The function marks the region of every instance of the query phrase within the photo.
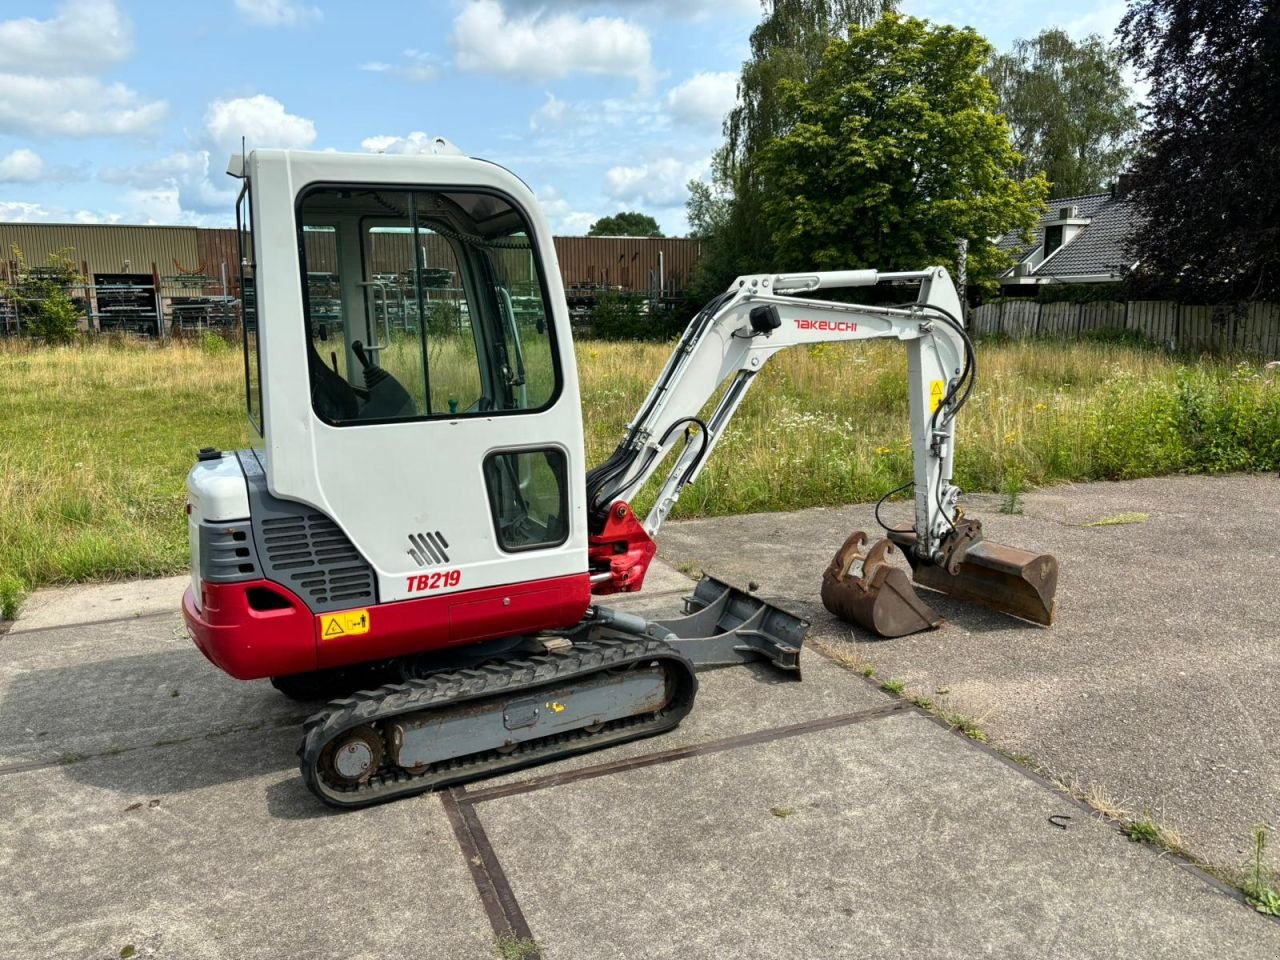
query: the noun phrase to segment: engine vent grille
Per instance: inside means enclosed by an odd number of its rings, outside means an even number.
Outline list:
[[[315,512],[303,515],[267,518],[262,521],[263,545],[267,565],[278,580],[309,599],[312,606],[334,603],[348,605],[375,601],[373,571],[343,532],[326,516]]]
[[[439,531],[425,533],[409,534],[408,539],[410,543],[409,554],[420,567],[437,565],[450,563],[447,551],[449,545],[443,534]]]

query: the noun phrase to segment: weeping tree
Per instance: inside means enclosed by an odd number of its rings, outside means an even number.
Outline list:
[[[750,55],[739,78],[737,102],[724,121],[725,142],[713,159],[712,183],[690,182],[690,199],[687,211],[692,234],[704,240],[704,249],[692,292],[704,299],[722,290],[737,274],[770,268],[772,253],[768,233],[761,224],[760,213],[764,199],[757,171],[761,149],[777,135],[782,124],[778,87],[784,81],[806,81],[816,72],[829,41],[845,35],[850,26],[865,26],[898,6],[898,0],[762,0],[764,18],[750,36]]]
[[[1118,176],[1132,153],[1139,125],[1138,114],[1122,72],[1124,55],[1095,34],[1077,42],[1057,28],[1046,30],[1033,39],[1016,41],[1009,51],[994,55],[984,71],[999,101],[999,108],[1006,116],[1014,147],[1023,158],[1018,170],[1024,178],[1043,171],[1050,182],[1053,196],[1066,197],[1100,192]]]

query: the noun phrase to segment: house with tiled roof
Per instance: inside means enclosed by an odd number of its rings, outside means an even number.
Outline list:
[[[1001,237],[996,244],[1015,258],[1014,266],[999,277],[1002,295],[1035,297],[1038,287],[1045,284],[1118,283],[1135,264],[1125,247],[1138,215],[1135,206],[1116,190],[1106,193],[1050,199],[1047,211],[1041,218],[1028,245],[1016,231]]]

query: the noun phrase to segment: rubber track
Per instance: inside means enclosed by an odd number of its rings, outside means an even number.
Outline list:
[[[611,636],[577,643],[568,650],[479,668],[440,672],[425,678],[360,692],[333,702],[305,722],[299,753],[301,774],[308,788],[327,805],[344,808],[362,807],[659,733],[676,727],[692,708],[698,684],[691,661],[665,643],[644,637]],[[596,672],[658,660],[675,672],[676,690],[669,704],[660,712],[614,720],[594,734],[581,729],[521,743],[510,754],[494,751],[446,760],[417,775],[386,764],[365,783],[354,786],[327,783],[320,771],[320,759],[326,745],[346,731],[357,726],[382,723],[401,715],[439,709],[489,697],[509,697],[572,682]]]

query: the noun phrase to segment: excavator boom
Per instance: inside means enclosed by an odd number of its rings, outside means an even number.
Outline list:
[[[957,504],[960,491],[952,484],[956,416],[970,395],[977,371],[973,345],[962,324],[959,300],[945,268],[935,267],[920,271],[889,273],[861,270],[742,276],[692,320],[614,455],[587,476],[588,501],[593,517],[592,557],[598,562],[592,588],[598,593],[639,589],[652,550],[651,540],[676,503],[683,488],[696,479],[766,361],[786,347],[822,342],[883,339],[902,341],[907,351],[913,476],[915,523],[904,531],[885,531],[907,556],[917,584],[1045,625],[1052,621],[1057,561],[982,540],[981,523],[963,519]],[[842,545],[824,582],[823,599],[831,611],[884,637],[939,626],[942,621],[909,587],[904,572],[886,563],[893,547],[869,546],[865,562],[856,536]],[[906,307],[867,305],[809,297],[820,290],[871,286],[882,283],[918,285],[916,302]],[[661,467],[683,438],[684,442],[646,519],[639,525],[623,498],[641,487]],[[729,385],[711,416],[704,422],[696,415],[726,380]]]

